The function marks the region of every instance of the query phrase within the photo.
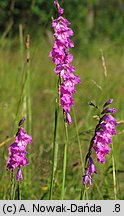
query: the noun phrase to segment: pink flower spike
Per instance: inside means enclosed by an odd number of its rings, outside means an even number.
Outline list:
[[[103,107],[103,111],[101,113],[102,117],[99,119],[99,123],[96,125],[95,132],[90,142],[88,153],[86,154],[85,165],[86,163],[85,174],[83,177],[83,183],[84,185],[88,184],[91,185],[93,181],[92,176],[95,172],[96,174],[96,168],[93,161],[92,157],[91,157],[93,148],[95,150],[96,156],[98,162],[104,164],[106,161],[106,155],[110,155],[109,154],[111,150],[112,149],[108,146],[111,144],[112,144],[112,136],[115,135],[116,135],[116,128],[115,128],[118,124],[116,120],[112,115],[107,113],[114,113],[117,111],[116,108],[105,108],[105,107],[113,102],[113,99],[109,99],[104,105]],[[103,114],[105,115],[102,115]]]
[[[9,148],[8,149],[9,153],[9,157],[7,163],[7,168],[8,170],[12,170],[14,171],[17,167],[18,169],[16,176],[16,179],[19,181],[23,179],[21,169],[22,166],[26,166],[28,164],[28,160],[26,156],[27,154],[26,148],[28,144],[32,142],[32,137],[25,132],[24,128],[21,127],[21,129],[19,126],[18,131],[16,134],[15,142],[11,144]]]
[[[54,0],[54,4],[55,4],[58,10],[58,18],[54,19],[52,22],[52,26],[54,29],[54,38],[55,38],[53,47],[49,54],[49,57],[51,57],[56,66],[54,70],[57,75],[61,78],[61,85],[59,82],[59,84],[60,104],[64,111],[66,116],[66,120],[68,124],[72,124],[72,118],[71,120],[70,112],[71,106],[73,106],[74,105],[73,94],[76,93],[76,84],[80,83],[80,78],[76,75],[74,75],[75,69],[73,65],[71,63],[73,60],[73,56],[69,51],[70,47],[74,47],[74,42],[70,39],[74,34],[73,30],[67,26],[71,25],[70,24],[67,19],[65,19],[62,15],[64,12],[63,8],[60,7],[58,0]]]
[[[96,168],[94,164],[93,160],[90,156],[88,159],[88,165],[86,169],[85,170],[85,175],[83,177],[83,184],[86,185],[87,184],[92,185],[93,179],[92,181],[92,176],[95,172],[96,174]]]

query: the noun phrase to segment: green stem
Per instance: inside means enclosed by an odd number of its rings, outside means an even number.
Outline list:
[[[56,141],[57,137],[58,120],[59,112],[59,105],[60,97],[58,93],[58,100],[56,97],[55,110],[55,117],[54,128],[53,143],[53,149],[52,164],[52,172],[51,177],[50,190],[49,199],[52,200],[53,188],[54,179],[56,167],[57,161],[57,155],[58,145]]]
[[[115,164],[114,151],[114,147],[112,142],[112,160],[113,174],[113,181],[114,195],[114,199],[117,200],[117,190],[116,177],[116,173]]]
[[[88,191],[86,188],[86,185],[85,187],[86,199],[87,200],[89,200]]]
[[[12,135],[15,132],[16,122],[18,122],[19,119],[18,118],[19,114],[20,116],[20,111],[22,107],[23,99],[24,95],[25,83],[25,70],[26,64],[23,63],[24,59],[24,47],[23,43],[24,39],[23,36],[23,27],[21,23],[19,26],[19,31],[20,47],[20,65],[21,69],[18,75],[20,77],[21,77],[20,85],[20,89],[21,89],[19,101],[18,103],[16,112],[14,122],[12,129]]]
[[[88,200],[88,192],[86,186],[86,185],[82,188],[81,189],[80,196],[80,200]]]
[[[28,77],[27,92],[27,130],[29,134],[32,134],[32,116],[31,105],[31,101],[30,86],[30,71],[26,72],[28,73]]]
[[[82,200],[88,200],[88,191],[86,187],[86,185],[84,185],[82,191],[83,195]]]
[[[19,32],[20,46],[20,58],[21,70],[21,74],[23,70],[24,56],[24,44],[23,46],[24,42],[23,33],[23,28],[22,24],[19,24]]]
[[[16,121],[19,121],[18,116],[20,116],[20,111],[22,108],[22,106],[24,98],[25,92],[25,88],[27,80],[27,73],[26,76],[23,72],[22,85],[20,86],[22,86],[19,100],[17,107],[16,113],[15,116],[14,123],[12,129],[12,135],[14,133],[16,124]]]
[[[24,56],[23,49],[23,28],[21,24],[19,26],[19,31],[20,47],[20,62],[21,68],[22,82],[21,81],[22,85],[21,85],[22,87],[21,92],[19,100],[17,107],[17,111],[16,112],[14,121],[11,133],[13,135],[14,133],[16,122],[18,119],[19,112],[22,104],[23,96],[24,87],[25,85],[23,83],[24,74],[23,67],[23,54]],[[14,174],[12,170],[11,181],[11,191],[10,195],[11,199],[12,199],[16,198],[14,196],[15,185],[14,184]]]
[[[84,190],[80,199],[83,200],[88,200],[89,199],[88,196],[88,189],[87,189],[85,184]]]
[[[77,121],[74,107],[72,107],[73,114],[74,120],[76,131],[78,144],[80,156],[81,166],[82,164],[82,172],[83,174],[85,170],[84,167],[84,162],[82,154],[82,151],[80,139],[78,129]],[[80,200],[82,200],[83,199],[84,201],[87,196],[88,198],[88,193],[86,189],[86,186],[83,187],[83,189],[81,185],[81,191]]]
[[[66,140],[64,148],[64,152],[63,167],[63,172],[62,179],[63,177],[62,183],[61,198],[62,201],[64,199],[65,191],[65,179],[66,173],[67,159],[67,151],[69,139],[68,138],[68,125],[66,121],[65,122],[65,126]]]
[[[11,178],[10,182],[11,180],[10,187],[10,200],[13,200],[14,188],[14,174],[12,169],[10,176],[11,174]]]
[[[18,200],[21,200],[21,193],[20,186],[20,182],[18,182],[17,190],[18,194]]]
[[[27,112],[27,130],[30,135],[32,132],[32,119],[31,104],[31,95],[30,80],[30,36],[28,33],[26,40],[26,47],[27,53],[26,57],[27,69],[26,74],[27,72],[27,81],[26,92],[26,96]]]

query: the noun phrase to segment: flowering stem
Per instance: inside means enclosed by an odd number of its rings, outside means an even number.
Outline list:
[[[54,128],[53,143],[53,149],[52,164],[52,172],[51,176],[50,191],[49,197],[50,201],[52,199],[53,187],[55,173],[57,160],[57,153],[58,145],[56,141],[57,135],[58,121],[60,101],[60,96],[58,93],[58,98],[56,98],[55,107],[55,115]],[[60,79],[59,77],[58,84],[58,90],[60,87]]]
[[[88,200],[88,189],[85,184],[84,189],[84,191],[81,187],[80,198],[80,200]]]
[[[87,165],[87,161],[90,156],[92,152],[92,148],[93,146],[94,140],[96,133],[97,130],[99,126],[101,119],[101,115],[100,113],[99,119],[99,123],[96,125],[95,132],[90,142],[90,144],[88,152],[85,159],[85,168]]]
[[[12,169],[11,173],[11,177],[10,190],[10,200],[13,200],[14,188],[14,173]]]
[[[83,174],[84,172],[84,162],[82,154],[82,151],[80,139],[78,130],[77,121],[75,113],[75,110],[73,106],[72,108],[74,120],[76,131],[78,144],[80,156],[81,163]],[[87,192],[86,187],[85,185],[84,190],[84,192],[81,185],[81,193],[80,200],[84,199],[82,200],[84,200]]]
[[[114,147],[112,142],[112,159],[113,173],[113,183],[114,193],[114,197],[116,201],[117,199],[117,190],[116,177],[116,173],[115,164],[114,151]]]
[[[26,62],[25,71],[25,84],[23,96],[23,99],[22,104],[23,102],[22,109],[22,116],[25,116],[27,120],[26,122],[26,126],[25,127],[27,131],[31,136],[32,132],[32,118],[31,95],[31,79],[29,78],[31,78],[30,74],[31,76],[30,65],[30,60],[31,62],[30,55],[30,35],[28,34],[27,33],[25,45],[26,49],[26,57],[25,61]],[[24,181],[24,187],[29,187],[29,186],[31,182],[31,172],[28,172],[26,168],[24,171],[24,175],[25,175],[28,182],[28,185],[26,181]],[[32,160],[32,155],[30,154],[28,158],[29,158],[31,164]]]
[[[68,138],[68,125],[65,119],[65,126],[66,140],[64,148],[64,152],[63,167],[63,173],[62,178],[63,176],[62,185],[61,196],[61,200],[65,199],[64,198],[65,190],[65,179],[66,173],[67,159],[67,151],[69,139]]]
[[[86,185],[85,184],[84,193],[83,191],[83,196],[82,200],[89,200],[88,195],[88,189]]]
[[[19,31],[20,47],[20,57],[21,73],[22,78],[21,81],[21,89],[22,87],[21,91],[19,101],[18,103],[16,112],[14,121],[12,129],[12,133],[11,131],[12,135],[14,132],[17,120],[20,113],[20,108],[21,110],[23,100],[23,96],[25,84],[23,82],[24,76],[25,78],[24,74],[25,76],[25,72],[24,68],[25,69],[23,65],[24,50],[23,43],[23,30],[22,25],[19,25]],[[12,170],[11,183],[11,199],[14,199],[14,192],[15,188],[13,187],[15,187],[14,182],[14,175]]]

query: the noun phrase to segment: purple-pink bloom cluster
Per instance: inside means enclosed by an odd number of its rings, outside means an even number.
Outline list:
[[[96,174],[96,168],[94,164],[93,160],[90,156],[88,159],[88,165],[85,171],[85,175],[83,177],[83,181],[84,185],[88,184],[91,185],[92,183],[92,176],[95,172]]]
[[[118,125],[116,119],[110,114],[107,113],[115,113],[117,110],[114,108],[107,108],[103,110],[102,115],[104,112],[104,116],[101,118],[96,130],[95,136],[93,142],[93,147],[96,153],[98,161],[101,163],[105,163],[105,155],[109,154],[111,148],[107,145],[112,144],[112,136],[115,135],[116,135],[116,131],[115,126],[117,126]]]
[[[16,179],[19,181],[23,179],[21,168],[21,167],[26,165],[28,164],[28,160],[26,156],[27,155],[27,151],[26,150],[27,144],[31,143],[32,141],[32,137],[26,133],[24,129],[21,126],[18,130],[18,131],[16,135],[15,142],[13,144],[12,143],[8,149],[9,153],[9,157],[7,163],[7,168],[8,170],[12,170],[12,171],[16,169],[17,167],[18,169],[16,175]]]
[[[114,112],[115,114],[117,110],[114,108],[106,108],[106,106],[110,105],[113,101],[113,99],[109,99],[104,105],[103,108],[104,108],[102,112],[101,113],[101,117],[97,126],[96,125],[95,134],[93,138],[92,138],[88,154],[87,153],[86,162],[89,160],[88,165],[85,170],[85,174],[83,177],[83,181],[84,185],[88,183],[90,186],[92,183],[92,174],[95,173],[96,170],[94,164],[92,159],[91,161],[91,150],[92,148],[95,150],[98,162],[103,163],[105,163],[105,155],[108,155],[111,149],[108,144],[112,144],[112,136],[115,135],[116,135],[116,128],[115,128],[118,124],[116,120],[112,115]],[[90,168],[93,167],[92,169]]]
[[[55,0],[54,3],[56,5],[58,12],[58,18],[53,20],[52,25],[54,29],[54,35],[55,39],[53,48],[50,53],[49,55],[52,59],[56,66],[54,70],[57,75],[61,78],[60,91],[59,89],[60,99],[60,103],[66,115],[66,119],[69,124],[71,124],[72,120],[70,114],[70,107],[74,105],[74,101],[72,95],[76,92],[75,85],[80,82],[80,78],[76,75],[74,74],[75,70],[74,66],[70,63],[73,61],[73,57],[71,53],[69,52],[69,48],[74,47],[74,43],[71,41],[70,37],[74,34],[72,29],[68,27],[70,24],[67,19],[66,19],[61,15],[64,13],[64,9],[59,6],[58,0]]]

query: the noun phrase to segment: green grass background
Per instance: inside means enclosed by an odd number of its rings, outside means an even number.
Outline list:
[[[87,104],[91,101],[93,102],[100,107],[110,98],[114,98],[113,106],[118,109],[116,116],[118,122],[122,121],[117,128],[117,135],[113,138],[116,167],[117,193],[117,199],[124,199],[124,137],[124,126],[123,122],[124,118],[124,53],[123,46],[116,45],[106,40],[99,40],[88,44],[83,53],[82,49],[78,49],[78,43],[73,51],[74,59],[73,63],[76,69],[76,73],[81,77],[81,82],[77,87],[77,92],[74,96],[75,100],[74,110],[75,110],[82,149],[83,158],[85,157],[97,120],[95,117],[99,112]],[[31,59],[30,69],[31,77],[31,90],[32,112],[32,129],[33,143],[28,148],[29,165],[23,168],[24,180],[20,183],[21,191],[21,195],[22,199],[48,199],[49,195],[49,188],[52,165],[52,144],[54,121],[54,110],[56,94],[56,89],[57,76],[53,71],[54,65],[48,55],[52,47],[49,43],[46,37],[41,34],[35,39],[31,38],[31,49],[30,47]],[[21,69],[21,58],[19,38],[9,39],[0,40],[0,142],[11,136],[16,112],[19,101],[21,89],[21,78],[22,74]],[[69,143],[67,161],[67,169],[65,199],[80,199],[82,186],[82,169],[80,161],[80,156],[73,115],[72,111],[73,124],[69,128]],[[111,152],[106,158],[106,164],[100,164],[95,160],[97,168],[97,173],[94,177],[94,183],[88,190],[89,199],[114,199],[114,196]],[[59,126],[57,139],[58,145],[58,156],[57,167],[55,177],[53,199],[60,199],[61,186],[62,182],[62,165],[64,145],[65,141],[63,117],[61,109],[59,120]],[[8,155],[8,147],[11,141],[0,148],[0,199],[9,199],[10,187],[10,172],[6,170],[6,163]],[[101,58],[101,47],[103,51],[107,69],[107,77],[105,77],[104,71]],[[24,50],[23,65],[26,57],[26,51]]]

